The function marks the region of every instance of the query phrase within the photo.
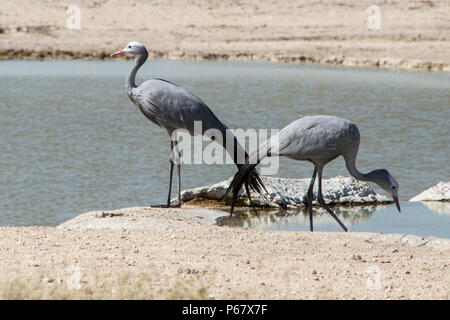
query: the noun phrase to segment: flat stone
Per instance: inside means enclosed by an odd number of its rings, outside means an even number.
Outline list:
[[[228,212],[220,210],[187,206],[180,208],[163,208],[141,207],[122,208],[117,210],[99,211],[92,211],[81,214],[59,225],[57,228],[68,229],[99,229],[122,230],[162,230],[173,227],[199,224],[206,225],[216,225],[217,219],[228,215]]]
[[[366,204],[389,203],[393,201],[390,198],[384,195],[377,194],[371,186],[364,182],[359,181],[351,177],[338,176],[330,179],[323,179],[322,184],[322,190],[325,201],[329,204],[361,205]],[[295,208],[304,206],[306,202],[306,195],[310,182],[309,178],[300,179],[269,177],[263,176],[262,179],[269,194],[264,193],[266,198],[262,197],[256,192],[250,192],[255,205],[279,208]],[[180,199],[184,202],[189,201],[195,198],[202,198],[208,200],[215,200],[220,201],[224,195],[232,179],[233,178],[213,184],[194,188],[182,191]],[[243,188],[239,194],[239,205],[250,205]],[[228,194],[226,201],[232,199]],[[316,204],[315,199],[312,203]],[[175,202],[174,198],[171,202]]]
[[[426,190],[410,199],[409,201],[450,201],[450,181],[445,182],[441,181],[436,185]]]

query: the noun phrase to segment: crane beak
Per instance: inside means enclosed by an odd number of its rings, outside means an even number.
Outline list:
[[[110,55],[111,57],[121,54],[125,53],[125,51],[121,50],[118,51]]]
[[[393,196],[394,201],[399,212],[401,212],[401,210],[399,202],[398,196]]]

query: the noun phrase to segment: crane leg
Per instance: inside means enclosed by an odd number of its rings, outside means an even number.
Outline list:
[[[248,182],[245,182],[244,185],[245,185],[245,189],[251,205],[256,215],[259,216],[259,215],[253,202],[251,197],[249,187]],[[233,199],[230,212],[230,218],[229,216],[230,220],[232,217],[235,204],[235,199]]]
[[[326,210],[338,223],[343,229],[346,233],[348,230],[345,226],[340,220],[328,206],[325,202],[323,198],[322,191],[322,168],[319,168],[318,177],[319,178],[318,185],[318,201],[321,206],[326,209]]]
[[[170,167],[169,186],[167,201],[168,202],[164,205],[152,205],[149,207],[158,208],[166,208],[170,207],[171,193],[172,184],[173,172],[174,162],[172,158],[172,151],[174,146],[172,140],[170,141],[171,147],[171,154],[169,159]]]
[[[178,149],[178,142],[176,142],[175,145],[175,151],[177,156],[177,160],[176,162],[177,168],[178,186],[178,204],[174,205],[180,208],[181,204],[181,172],[180,155]]]
[[[245,187],[247,194],[248,197],[251,205],[256,215],[259,216],[259,215],[252,200],[250,193],[249,187],[247,182],[245,182]]]
[[[308,189],[307,196],[307,203],[309,215],[310,225],[310,230],[312,233],[313,229],[313,214],[312,209],[313,193],[313,189],[317,172],[317,168],[315,165],[313,175],[311,179],[310,185]]]
[[[153,205],[150,207],[159,208],[167,208],[172,206],[170,205],[171,199],[171,194],[173,175],[173,171],[174,165],[176,162],[177,167],[178,181],[178,203],[177,203],[172,207],[180,207],[181,205],[181,182],[180,175],[181,177],[180,168],[180,154],[178,153],[178,149],[175,149],[177,144],[176,140],[175,142],[171,140],[170,142],[171,148],[171,152],[169,160],[170,164],[169,187],[167,201],[168,202],[164,205]],[[175,162],[174,160],[175,157]]]
[[[231,205],[230,214],[229,219],[231,219],[233,214],[234,209],[237,197],[237,194],[239,193],[235,193],[233,192],[232,204]]]
[[[171,152],[169,160],[170,164],[170,170],[169,187],[168,196],[167,200],[166,207],[170,207],[171,193],[172,184],[173,172],[174,163],[172,158],[172,154],[174,146],[174,144],[172,140],[170,142],[171,148]]]

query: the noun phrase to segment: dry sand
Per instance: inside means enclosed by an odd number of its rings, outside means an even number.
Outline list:
[[[224,213],[208,209],[186,207],[179,209],[128,208],[106,213],[92,212],[81,215],[58,227],[0,227],[0,298],[120,298],[141,299],[145,298],[258,299],[448,299],[450,294],[450,239],[425,238],[403,235],[387,235],[371,233],[342,233],[261,231],[215,226],[208,217],[215,217]]]
[[[146,44],[153,57],[184,59],[232,59],[245,60],[254,59],[289,62],[306,62],[450,71],[450,0],[425,1],[421,0],[407,1],[352,1],[348,0],[320,1],[303,1],[280,0],[275,1],[197,0],[150,1],[136,0],[104,0],[50,1],[2,0],[0,11],[0,59],[29,58],[104,58],[134,39]],[[367,22],[373,14],[365,12],[370,5],[377,5],[380,9],[380,30],[369,30]],[[66,12],[69,5],[77,5],[80,9],[80,30],[70,29],[73,14]]]

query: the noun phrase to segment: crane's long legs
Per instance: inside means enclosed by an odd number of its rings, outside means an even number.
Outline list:
[[[175,150],[177,158],[176,164],[177,166],[178,185],[178,203],[174,206],[180,207],[181,205],[181,169],[180,158],[180,154],[178,148],[178,142],[176,142],[175,145]]]
[[[172,157],[173,155],[174,142],[171,139],[170,142],[171,151],[169,159],[170,167],[169,186],[167,201],[168,202],[164,205],[151,205],[151,207],[156,208],[165,208],[170,207],[171,194],[172,184],[173,172],[174,162]]]
[[[172,140],[170,140],[171,153],[170,154],[169,160],[170,166],[169,183],[169,187],[167,200],[166,205],[153,205],[150,207],[159,208],[166,208],[170,207],[171,197],[171,193],[173,176],[173,172],[174,164],[178,165],[177,166],[178,182],[178,203],[173,206],[177,207],[181,206],[181,180],[180,175],[181,177],[180,168],[180,156],[178,152],[177,146],[177,142]]]
[[[313,175],[311,179],[310,185],[308,189],[307,196],[307,204],[309,213],[310,227],[310,231],[313,231],[313,214],[312,209],[313,193],[313,189],[317,172],[317,168],[315,165]]]
[[[170,165],[170,170],[169,187],[168,196],[167,200],[166,207],[170,207],[171,193],[172,184],[173,172],[174,163],[172,157],[174,145],[174,143],[171,139],[170,142],[171,151],[169,159]]]
[[[250,193],[249,186],[247,182],[245,182],[245,187],[247,194],[248,197],[251,205],[256,215],[259,216],[259,215],[252,200]]]
[[[338,223],[343,229],[346,233],[348,230],[345,226],[334,213],[326,204],[323,198],[322,191],[322,168],[319,168],[318,173],[318,179],[319,177],[318,184],[318,196],[317,200],[320,205],[327,210],[327,211]]]
[[[172,206],[175,207],[180,207],[181,205],[181,173],[180,156],[178,148],[178,142],[173,140],[170,141],[171,145],[171,152],[169,160],[170,162],[170,173],[169,190],[167,203],[167,207],[170,207],[171,189],[172,187],[173,169],[175,163],[177,167],[178,189],[178,202]]]
[[[259,216],[259,215],[253,202],[251,197],[250,192],[249,186],[247,182],[245,182],[244,185],[245,185],[245,189],[251,205],[256,215]],[[235,203],[236,202],[234,198],[233,198],[231,207],[230,211],[230,215],[229,218],[231,219],[233,214]],[[225,200],[223,199],[222,198],[221,203]]]

